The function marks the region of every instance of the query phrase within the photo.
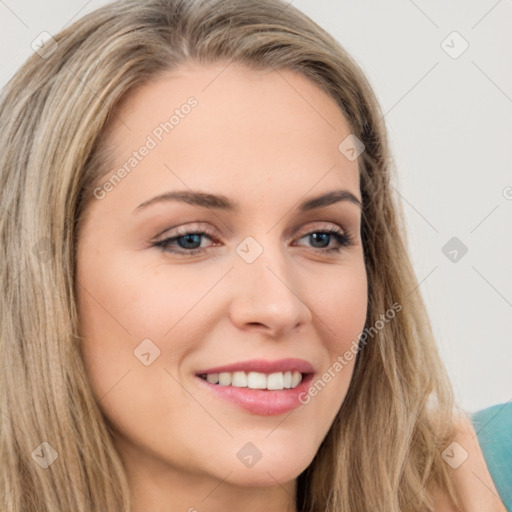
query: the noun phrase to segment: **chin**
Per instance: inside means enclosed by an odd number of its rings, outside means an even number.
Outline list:
[[[261,458],[251,466],[246,466],[237,459],[231,464],[223,466],[227,470],[220,477],[224,479],[229,467],[232,472],[226,480],[234,485],[256,487],[267,487],[291,481],[297,478],[310,464],[315,454],[313,453],[309,454],[297,449],[296,445],[287,452],[269,451],[268,455],[262,454]]]
[[[264,466],[258,464],[252,468],[238,468],[225,480],[230,483],[242,487],[271,487],[291,481],[297,478],[306,468],[306,466],[297,464],[274,464],[271,462]],[[223,474],[221,478],[226,477]]]

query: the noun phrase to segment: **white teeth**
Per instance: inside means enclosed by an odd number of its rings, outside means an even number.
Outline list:
[[[232,380],[231,385],[235,387],[247,387],[248,385],[248,380],[247,375],[243,372],[234,372],[232,375]]]
[[[280,390],[294,388],[302,381],[302,374],[297,371],[278,372],[270,374],[266,374],[258,372],[243,372],[239,371],[234,373],[224,372],[207,374],[205,380],[212,384],[217,384],[222,386],[245,387],[254,389]]]
[[[254,389],[265,389],[267,386],[267,377],[265,374],[257,372],[249,372],[247,379],[247,383],[249,388]]]
[[[209,383],[216,384],[220,383],[219,382],[219,374],[217,373],[213,373],[211,374],[207,374],[206,379]]]
[[[221,372],[219,375],[219,384],[223,386],[227,386],[232,384],[231,383],[232,378],[231,373],[227,372]]]
[[[284,389],[284,378],[283,373],[274,373],[267,376],[267,389],[272,390],[277,390]]]
[[[292,376],[292,383],[291,387],[294,388],[302,381],[302,375],[298,372],[294,372]]]

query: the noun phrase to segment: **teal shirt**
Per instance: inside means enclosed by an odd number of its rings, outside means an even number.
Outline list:
[[[507,510],[512,512],[512,401],[507,403],[495,405],[472,413],[472,422],[489,471],[500,497]]]

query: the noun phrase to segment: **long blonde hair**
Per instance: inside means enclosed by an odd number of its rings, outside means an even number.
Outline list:
[[[130,493],[124,468],[112,442],[112,433],[91,392],[81,356],[76,304],[75,249],[80,222],[95,187],[111,168],[111,151],[102,144],[104,129],[115,108],[127,92],[188,61],[208,63],[226,59],[258,69],[289,69],[305,75],[335,100],[356,136],[366,148],[359,158],[360,185],[363,202],[362,237],[368,280],[368,310],[366,327],[372,328],[393,303],[403,307],[396,317],[361,346],[347,396],[310,466],[298,477],[297,510],[301,512],[383,511],[433,511],[433,504],[427,489],[435,483],[459,503],[440,453],[454,438],[453,419],[455,405],[450,384],[436,347],[427,314],[409,258],[401,203],[396,203],[391,188],[393,163],[389,152],[382,112],[371,88],[359,67],[333,38],[300,11],[280,0],[129,0],[104,5],[55,35],[44,51],[32,55],[4,88],[0,100],[1,296],[0,361],[0,488],[3,512],[130,511]]]

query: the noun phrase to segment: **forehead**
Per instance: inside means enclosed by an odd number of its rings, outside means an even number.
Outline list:
[[[259,195],[264,188],[275,191],[267,198],[284,199],[283,193],[300,196],[334,187],[348,189],[359,196],[359,176],[357,161],[350,161],[339,151],[339,144],[351,134],[350,126],[335,101],[307,78],[290,70],[254,70],[232,63],[218,63],[207,65],[190,65],[164,74],[129,93],[118,106],[106,133],[116,164],[113,173],[123,166],[127,172],[116,192],[121,191],[137,200],[167,188],[199,188],[229,193],[228,188],[249,198],[252,194]],[[145,147],[144,156],[136,155]]]

